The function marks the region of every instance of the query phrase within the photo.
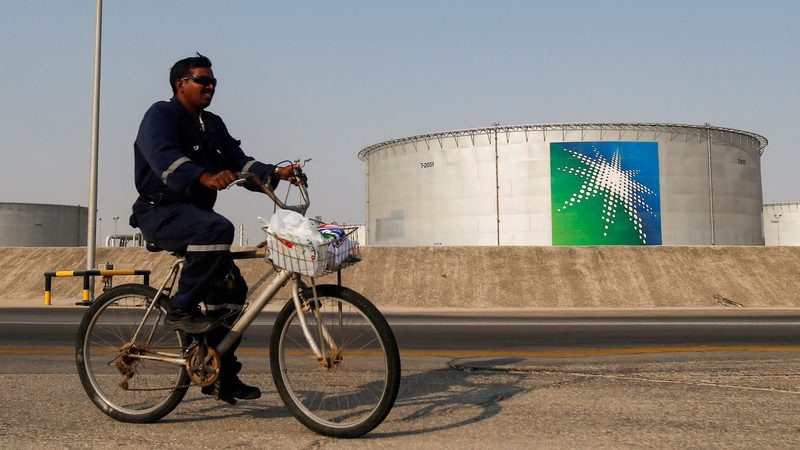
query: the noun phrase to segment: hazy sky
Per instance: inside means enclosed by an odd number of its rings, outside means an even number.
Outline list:
[[[210,57],[220,84],[210,110],[222,116],[232,134],[243,141],[244,151],[265,163],[310,156],[312,214],[347,222],[364,222],[364,173],[357,151],[376,142],[418,134],[483,126],[567,122],[655,122],[715,125],[757,132],[771,141],[761,159],[765,202],[800,201],[799,154],[790,137],[800,126],[800,1],[457,1],[233,1],[105,0],[103,14],[101,105],[98,210],[102,220],[100,242],[113,231],[113,217],[120,217],[117,231],[130,232],[127,221],[134,198],[132,146],[142,115],[153,102],[171,97],[167,73],[174,62],[198,51]],[[2,169],[0,201],[87,205],[91,127],[95,2],[90,0],[5,0],[0,13],[3,100],[0,110]],[[270,216],[268,200],[241,189],[220,194],[216,209],[244,227],[251,245],[260,238],[255,216]]]

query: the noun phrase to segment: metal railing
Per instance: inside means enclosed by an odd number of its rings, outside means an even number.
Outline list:
[[[45,279],[44,300],[44,305],[51,305],[52,297],[52,277],[83,277],[83,282],[82,301],[75,304],[87,306],[94,300],[93,277],[102,276],[104,289],[110,288],[112,284],[112,278],[115,276],[143,276],[143,284],[149,285],[150,270],[130,269],[95,269],[91,270],[78,270],[66,271],[44,272]]]

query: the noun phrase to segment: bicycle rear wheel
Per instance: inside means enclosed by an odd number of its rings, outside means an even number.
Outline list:
[[[157,293],[155,289],[146,285],[128,284],[116,287],[99,296],[86,313],[80,325],[76,342],[76,355],[77,369],[83,386],[90,398],[101,411],[118,421],[140,423],[153,422],[165,416],[177,406],[185,395],[190,382],[184,366],[161,361],[141,359],[135,355],[165,356],[179,358],[187,344],[185,334],[166,330],[163,326],[163,318],[167,312],[156,306],[145,321],[135,343],[131,343],[131,339],[144,318],[146,310]]]
[[[339,286],[322,285],[317,287],[319,315],[314,311],[304,313],[313,340],[324,349],[326,359],[319,360],[311,349],[300,324],[298,314],[292,302],[287,303],[277,317],[270,344],[270,360],[273,379],[280,396],[295,417],[308,428],[320,434],[333,437],[354,438],[369,432],[382,422],[394,405],[400,382],[400,358],[394,335],[383,316],[368,300],[356,292]],[[321,332],[321,328],[327,330],[328,339]],[[306,298],[311,298],[311,293],[307,292]]]

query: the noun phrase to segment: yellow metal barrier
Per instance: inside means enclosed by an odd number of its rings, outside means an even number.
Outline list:
[[[151,272],[149,270],[129,269],[112,269],[98,270],[57,271],[44,273],[45,280],[44,305],[51,305],[52,296],[51,292],[52,288],[52,277],[83,277],[83,281],[82,302],[77,303],[83,305],[89,305],[94,299],[90,281],[90,277],[101,276],[108,279],[109,281],[106,287],[110,287],[110,281],[111,277],[125,275],[125,276],[138,275],[143,276],[143,283],[149,286],[149,276]]]

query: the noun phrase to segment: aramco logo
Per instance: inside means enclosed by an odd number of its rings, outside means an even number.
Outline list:
[[[654,142],[570,142],[550,144],[551,169],[552,245],[661,245],[661,228],[659,182],[658,145]]]

